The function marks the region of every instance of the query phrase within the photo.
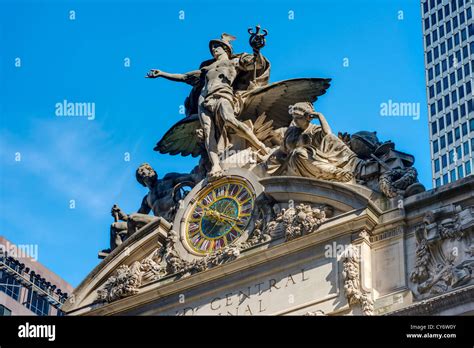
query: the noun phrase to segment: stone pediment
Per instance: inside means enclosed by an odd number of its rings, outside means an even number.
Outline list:
[[[180,259],[180,254],[175,254],[179,224],[182,218],[179,212],[173,225],[162,219],[151,222],[143,227],[119,246],[97,266],[79,286],[74,294],[64,306],[64,310],[72,314],[98,313],[113,314],[107,309],[129,303],[131,307],[141,298],[149,300],[150,292],[155,293],[161,288],[174,290],[169,294],[181,291],[180,284],[186,287],[198,280],[209,282],[213,278],[219,283],[238,269],[239,273],[257,272],[262,259],[274,258],[282,260],[296,256],[298,252],[306,247],[305,240],[318,249],[319,254],[323,253],[324,247],[331,240],[344,239],[344,245],[350,244],[353,234],[362,231],[371,231],[377,224],[381,210],[371,201],[375,194],[370,190],[364,187],[299,177],[280,177],[257,179],[251,175],[245,175],[254,186],[261,185],[258,190],[262,208],[266,213],[264,226],[258,222],[239,244],[222,252],[189,261]],[[331,286],[339,286],[341,274],[332,274]],[[313,259],[308,256],[308,265],[324,263],[324,258]],[[194,195],[193,190],[183,205],[184,211]],[[245,171],[234,171],[231,177],[236,177]],[[206,185],[197,186],[194,190],[199,191]],[[345,299],[341,294],[340,302],[344,303]],[[299,219],[303,213],[306,219]],[[260,216],[253,216],[257,221]],[[337,263],[337,259],[330,261]]]

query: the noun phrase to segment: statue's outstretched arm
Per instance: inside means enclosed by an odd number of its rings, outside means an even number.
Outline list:
[[[198,70],[193,71],[183,74],[175,74],[169,73],[156,69],[151,69],[147,74],[145,77],[148,78],[155,78],[162,77],[169,80],[177,82],[184,82],[193,85],[196,83],[196,79],[198,80],[202,71]]]

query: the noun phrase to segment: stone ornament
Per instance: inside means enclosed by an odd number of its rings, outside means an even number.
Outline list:
[[[374,304],[370,293],[364,291],[361,286],[360,273],[360,254],[357,247],[352,245],[347,248],[341,256],[342,266],[343,266],[342,273],[344,284],[344,291],[350,307],[357,305],[361,305],[363,314],[366,315],[374,315]]]
[[[281,210],[273,221],[268,225],[267,234],[272,235],[276,235],[283,231],[286,242],[287,241],[315,232],[326,219],[326,214],[323,208],[313,208],[308,204],[303,204],[303,203],[290,208]]]
[[[474,268],[474,243],[473,239],[474,221],[474,206],[463,208],[459,206],[448,205],[425,214],[423,225],[419,226],[415,232],[417,243],[415,267],[410,276],[410,280],[415,284],[415,296],[424,298],[444,293],[473,281],[472,273]]]

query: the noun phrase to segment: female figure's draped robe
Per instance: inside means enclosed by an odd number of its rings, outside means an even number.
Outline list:
[[[294,125],[290,126],[286,132],[282,146],[276,153],[271,156],[267,165],[268,173],[274,175],[290,175],[306,177],[313,177],[319,179],[334,181],[349,181],[353,176],[357,165],[360,161],[352,150],[340,139],[331,133],[326,135],[321,126],[311,124],[304,130]]]

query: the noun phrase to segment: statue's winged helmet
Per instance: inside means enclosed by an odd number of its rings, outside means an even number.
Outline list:
[[[222,33],[220,39],[214,39],[210,40],[209,44],[209,48],[212,55],[212,48],[214,44],[217,44],[223,47],[227,52],[229,56],[229,57],[233,55],[233,48],[230,42],[236,40],[236,37],[232,35],[226,33]]]

